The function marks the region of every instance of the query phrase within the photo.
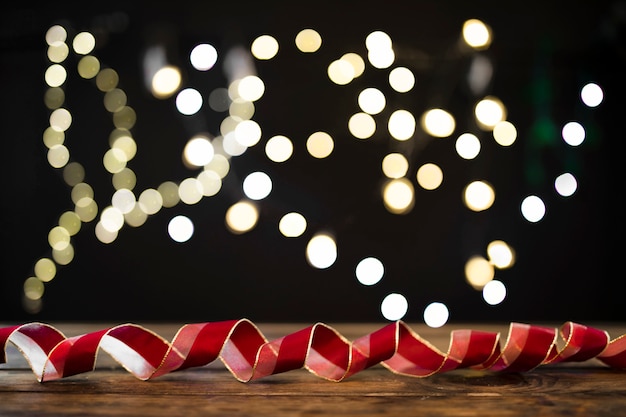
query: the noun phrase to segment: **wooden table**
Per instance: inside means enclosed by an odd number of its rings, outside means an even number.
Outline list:
[[[304,416],[322,415],[345,416],[551,416],[626,416],[626,371],[610,369],[594,359],[586,362],[545,365],[527,373],[500,373],[466,370],[456,370],[421,379],[393,374],[379,364],[338,383],[322,379],[302,369],[274,375],[248,383],[238,382],[219,360],[203,367],[174,372],[148,381],[141,381],[122,368],[104,352],[99,353],[95,371],[39,384],[22,355],[11,345],[7,349],[8,362],[0,367],[0,416],[59,416],[63,415],[92,416],[114,415],[123,416]],[[508,333],[508,325],[448,325],[438,329],[408,323],[410,327],[441,350],[446,351],[451,329],[469,328],[502,332],[504,339]],[[378,329],[385,324],[328,324],[351,340]],[[269,340],[283,336],[311,324],[256,324]],[[109,324],[50,323],[68,336],[109,328]],[[138,323],[171,340],[181,324]],[[608,331],[612,338],[626,333],[626,325],[604,325],[585,323]]]

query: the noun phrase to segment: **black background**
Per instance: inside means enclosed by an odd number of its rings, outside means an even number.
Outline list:
[[[246,317],[256,321],[382,321],[379,306],[386,293],[400,292],[410,301],[406,321],[421,322],[424,307],[432,301],[443,301],[451,311],[450,321],[623,321],[623,172],[625,45],[626,2],[461,2],[418,1],[307,3],[256,2],[252,3],[175,2],[110,2],[92,10],[65,4],[53,7],[6,6],[1,16],[0,82],[2,146],[0,321],[47,320],[141,320],[206,321]],[[219,193],[192,206],[181,204],[150,217],[141,228],[124,227],[115,243],[104,245],[94,237],[95,222],[85,224],[73,241],[77,257],[46,285],[41,312],[29,315],[22,307],[22,286],[39,257],[50,255],[46,236],[63,212],[74,208],[60,172],[48,166],[42,136],[50,113],[44,105],[45,31],[58,22],[74,34],[87,29],[96,35],[96,57],[117,71],[129,105],[137,111],[137,123],[132,131],[138,145],[137,157],[128,164],[137,174],[137,191],[194,175],[179,158],[186,140],[200,129],[216,134],[223,116],[207,108],[191,118],[177,114],[172,100],[155,100],[144,88],[141,61],[145,48],[158,42],[168,47],[168,58],[184,70],[184,83],[206,93],[227,83],[219,66],[206,73],[193,71],[185,57],[197,42],[211,42],[221,54],[237,44],[247,47],[260,34],[275,35],[281,46],[276,58],[255,65],[267,88],[253,117],[263,128],[263,140],[281,133],[295,141],[293,159],[281,165],[268,162],[260,144],[235,159]],[[350,137],[345,124],[355,111],[358,91],[369,86],[384,86],[387,72],[368,67],[363,75],[345,87],[328,82],[325,66],[348,51],[366,56],[365,37],[373,30],[385,30],[393,39],[397,65],[407,66],[416,73],[416,89],[404,95],[387,91],[387,116],[394,108],[407,108],[417,115],[434,105],[449,109],[458,120],[454,136],[432,141],[419,132],[410,144],[391,143],[383,127],[367,142]],[[75,57],[69,57],[65,104],[75,118],[65,140],[73,160],[83,163],[101,209],[109,203],[113,188],[101,161],[112,125],[93,80],[82,80],[75,74]],[[455,52],[463,21],[477,17],[491,26],[495,38],[487,53],[494,65],[494,75],[486,93],[500,97],[518,131],[518,141],[510,148],[501,148],[471,124],[471,107],[476,100],[463,81],[472,55]],[[410,178],[423,162],[436,162],[444,169],[445,185],[432,193],[416,188],[416,207],[406,215],[392,215],[384,209],[380,196],[382,157],[394,148],[410,156]],[[490,306],[463,279],[463,264],[471,254],[484,254],[488,241],[502,238],[514,247],[518,259],[513,268],[496,273],[508,288],[507,298],[499,306]],[[271,196],[260,203],[261,222],[250,232],[236,237],[224,228],[224,213],[229,206],[243,197],[240,180],[256,169],[270,173],[275,182]],[[338,261],[325,271],[309,267],[304,256],[307,240],[320,229],[332,231],[338,243]],[[496,204],[484,213],[469,212],[461,203],[462,188],[473,179],[486,179],[496,187]],[[353,268],[365,256],[378,256],[387,267],[383,281],[370,288],[358,284]],[[309,224],[304,237],[286,240],[277,230],[277,219],[292,209],[306,214]],[[325,129],[335,140],[335,152],[325,160],[312,160],[304,146],[309,133]],[[454,151],[454,137],[468,130],[482,138],[483,151],[475,161],[462,161]],[[187,214],[195,223],[195,236],[183,245],[167,237],[167,222],[176,214]],[[547,204],[546,218],[533,225],[522,219],[518,205],[527,194],[538,194]],[[586,143],[573,150],[559,138],[560,126],[576,119],[588,129]],[[323,37],[322,49],[314,54],[300,54],[292,40],[306,27],[315,28]],[[553,177],[568,169],[580,180],[577,194],[565,200],[552,190]],[[605,101],[596,109],[585,108],[577,97],[581,87],[592,80],[605,90]],[[546,119],[555,130],[542,137],[536,126]]]

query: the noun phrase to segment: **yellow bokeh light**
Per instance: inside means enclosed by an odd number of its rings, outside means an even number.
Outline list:
[[[468,208],[474,211],[484,211],[491,207],[495,200],[495,191],[491,185],[484,181],[474,181],[466,186],[463,193],[463,201]]]
[[[59,63],[64,61],[68,57],[69,53],[69,47],[66,43],[62,42],[58,42],[48,47],[47,54],[49,60],[54,63]]]
[[[112,177],[112,181],[113,187],[117,190],[124,188],[131,190],[135,189],[136,183],[136,173],[131,169],[125,166],[121,171],[114,173]]]
[[[51,248],[61,250],[68,246],[70,243],[70,233],[65,228],[60,226],[56,226],[49,231],[48,238],[48,242]]]
[[[455,118],[448,112],[439,108],[435,108],[427,111],[421,116],[421,125],[423,130],[432,136],[441,138],[448,137],[453,133],[456,126]]]
[[[293,145],[292,141],[288,138],[282,135],[274,136],[267,141],[265,147],[265,153],[269,159],[275,162],[284,162],[288,160],[291,156],[293,152]]]
[[[414,135],[416,124],[413,114],[406,110],[396,110],[390,115],[388,122],[388,131],[393,138],[400,141],[404,141],[409,139]]]
[[[363,112],[359,112],[351,116],[348,122],[348,127],[351,134],[355,137],[359,139],[366,139],[371,137],[375,133],[376,127],[376,123],[373,117],[368,114]]]
[[[427,190],[433,190],[439,187],[443,181],[443,172],[439,166],[433,163],[424,163],[418,170],[416,174],[416,178],[419,185],[423,188]]]
[[[47,68],[44,75],[44,79],[47,85],[51,87],[58,87],[62,85],[66,81],[67,77],[67,72],[63,66],[58,64],[53,64]]]
[[[493,279],[495,275],[494,266],[486,259],[481,256],[476,255],[469,258],[465,265],[464,269],[466,281],[475,289],[480,290],[489,282]]]
[[[407,172],[409,167],[409,163],[406,157],[400,153],[391,153],[386,155],[383,159],[382,164],[382,170],[384,174],[387,178],[397,179],[405,176]]]
[[[95,39],[94,35],[88,32],[81,32],[74,37],[72,45],[74,50],[77,54],[85,55],[90,53],[95,47]]]
[[[67,32],[63,26],[59,25],[53,25],[46,31],[45,38],[46,43],[51,46],[61,43],[65,42],[67,38]]]
[[[67,185],[72,187],[79,183],[83,182],[85,178],[85,169],[80,163],[76,162],[71,162],[64,166],[63,173],[63,178]]]
[[[44,283],[36,277],[29,277],[24,281],[23,288],[24,294],[28,299],[33,300],[39,300],[43,296],[44,290]]]
[[[116,88],[113,89],[105,93],[103,101],[105,109],[110,112],[114,113],[122,109],[127,103],[127,98],[126,94],[123,90]]]
[[[302,29],[297,35],[295,39],[295,43],[298,49],[302,52],[309,53],[316,52],[320,48],[322,43],[322,39],[319,33],[313,29]]]
[[[176,206],[180,200],[178,189],[178,185],[172,181],[165,181],[158,186],[157,191],[160,196],[160,204],[162,207],[169,208]]]
[[[306,258],[308,262],[313,268],[324,269],[333,265],[337,258],[337,246],[334,237],[326,233],[318,233],[309,240],[306,249]]]
[[[489,96],[481,100],[476,104],[474,112],[477,121],[480,127],[485,130],[491,130],[499,123],[505,120],[507,114],[506,109],[502,102],[497,97]]]
[[[488,48],[492,40],[492,32],[489,26],[477,19],[470,19],[464,22],[462,32],[463,38],[467,45],[475,49],[480,50]]]
[[[40,258],[36,263],[34,267],[34,273],[37,278],[43,282],[48,282],[52,280],[56,275],[57,269],[55,263],[51,259],[47,258]]]
[[[182,81],[182,76],[179,68],[171,65],[167,65],[155,72],[152,78],[151,85],[151,91],[154,97],[160,99],[168,98],[178,91]]]
[[[147,214],[151,215],[155,214],[160,211],[163,205],[163,198],[161,193],[157,189],[149,188],[143,191],[142,191],[138,199],[138,203],[143,211]]]
[[[494,240],[488,244],[487,249],[487,253],[489,260],[495,267],[499,269],[504,269],[509,268],[514,265],[515,259],[515,253],[513,249],[505,242],[501,240]]]
[[[70,156],[68,148],[63,145],[54,145],[48,150],[47,155],[47,159],[50,165],[55,168],[62,168],[68,163]]]
[[[299,213],[291,212],[286,214],[280,219],[279,224],[279,232],[286,237],[298,237],[302,235],[306,230],[307,222],[304,216]]]
[[[49,118],[50,126],[54,129],[58,131],[66,131],[70,126],[72,122],[72,115],[67,109],[63,108],[58,108],[52,112]]]
[[[127,159],[127,155],[123,150],[116,148],[110,148],[105,154],[103,158],[103,165],[109,173],[115,173],[119,172],[126,167]]]
[[[405,178],[400,178],[387,181],[383,189],[383,200],[385,208],[390,212],[394,214],[406,214],[412,210],[414,203],[414,188],[411,182]]]
[[[254,57],[260,60],[267,60],[273,58],[278,53],[279,47],[278,41],[274,37],[270,35],[261,35],[254,40],[251,45],[251,52]]]
[[[58,224],[62,227],[68,232],[70,236],[74,236],[80,231],[82,223],[79,216],[75,212],[71,211],[67,211],[60,216]]]
[[[93,56],[89,55],[82,58],[79,62],[77,68],[79,74],[82,78],[87,79],[91,79],[97,76],[100,69],[100,63],[98,59]]]
[[[362,75],[365,69],[365,62],[361,56],[355,53],[347,53],[342,56],[340,60],[348,62],[352,66],[353,72],[353,78],[356,78]]]
[[[235,234],[241,234],[249,231],[255,227],[257,223],[259,215],[258,209],[253,203],[246,201],[241,201],[230,206],[226,213],[225,220],[228,230]]]
[[[52,249],[52,257],[58,265],[66,265],[70,263],[74,258],[74,248],[72,244],[70,244],[65,248],[60,250]]]
[[[350,83],[354,79],[355,75],[355,70],[352,64],[348,61],[343,59],[339,59],[334,61],[330,63],[327,69],[327,73],[330,80],[334,83],[340,85],[345,85]]]
[[[110,91],[118,86],[119,80],[119,76],[116,71],[110,68],[105,68],[100,70],[96,77],[96,85],[99,90],[103,92]]]
[[[516,141],[517,137],[517,128],[510,122],[505,120],[499,122],[494,126],[493,131],[493,135],[494,139],[499,145],[504,146],[510,146]]]
[[[328,157],[332,152],[334,148],[334,142],[331,136],[327,132],[318,131],[311,134],[307,140],[306,144],[307,150],[311,156],[320,159]]]

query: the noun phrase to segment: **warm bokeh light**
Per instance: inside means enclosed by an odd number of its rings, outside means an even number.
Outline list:
[[[340,85],[345,85],[349,83],[354,79],[355,75],[355,70],[352,64],[348,61],[344,59],[339,59],[330,63],[327,69],[327,73],[330,80],[334,83]]]
[[[256,206],[252,202],[246,201],[240,201],[229,207],[226,213],[225,221],[228,229],[235,234],[241,234],[252,230],[257,224],[259,216],[259,212]]]
[[[376,123],[373,117],[368,114],[363,112],[359,112],[351,116],[348,122],[348,128],[350,132],[355,138],[362,139],[368,139],[375,133],[376,129]]]
[[[512,248],[505,242],[501,240],[494,240],[489,243],[487,247],[487,253],[490,263],[495,267],[499,269],[503,269],[510,268],[514,264],[515,260],[515,254]]]
[[[112,206],[119,210],[123,214],[127,214],[133,210],[136,204],[136,199],[134,194],[131,190],[127,189],[120,189],[115,191],[111,199]]]
[[[443,138],[448,137],[453,133],[456,127],[456,123],[454,117],[448,112],[439,108],[435,108],[427,111],[423,114],[420,121],[422,129],[431,136]]]
[[[40,258],[36,263],[34,267],[34,274],[37,278],[43,282],[50,282],[56,275],[57,270],[56,265],[51,259],[47,258]]]
[[[148,188],[140,193],[138,200],[138,203],[142,210],[144,212],[149,215],[153,215],[160,211],[163,206],[163,198],[160,192],[156,189]]]
[[[278,53],[279,47],[278,41],[273,36],[269,35],[261,35],[254,40],[251,45],[251,52],[253,56],[257,59],[262,60],[267,60],[273,58]]]
[[[397,293],[390,293],[385,297],[381,303],[380,311],[384,318],[390,321],[394,321],[402,319],[406,314],[408,310],[408,301],[404,295]]]
[[[287,161],[291,157],[293,153],[293,145],[292,141],[288,138],[282,135],[278,135],[272,137],[266,142],[265,149],[266,156],[271,160],[279,163]]]
[[[427,190],[433,190],[437,188],[442,184],[443,180],[443,172],[441,168],[437,165],[433,163],[425,163],[417,170],[416,177],[418,184],[423,188]]]
[[[235,140],[240,144],[247,148],[256,145],[260,141],[262,134],[261,128],[258,123],[253,120],[245,120],[238,123],[235,128],[234,133]]]
[[[47,68],[44,75],[44,79],[47,85],[51,87],[58,87],[64,84],[67,78],[67,73],[65,69],[62,65],[57,64],[53,64]]]
[[[178,91],[182,81],[181,73],[179,68],[174,66],[169,65],[161,68],[154,73],[151,82],[151,91],[154,97],[160,99],[168,98]]]
[[[366,113],[373,115],[378,114],[384,110],[386,103],[386,99],[383,93],[378,89],[373,87],[369,87],[361,91],[358,96],[357,100],[360,108]]]
[[[335,240],[331,235],[324,233],[318,233],[311,238],[308,243],[306,249],[306,258],[308,262],[313,268],[324,269],[328,268],[334,264],[337,258],[337,248]]]
[[[415,84],[415,77],[412,71],[405,67],[398,67],[389,72],[389,83],[392,88],[397,92],[403,93],[408,92],[412,90]]]
[[[297,34],[295,39],[295,43],[297,47],[301,52],[308,53],[316,52],[320,48],[322,44],[322,39],[319,33],[313,29],[308,28],[302,30]]]
[[[199,135],[191,138],[186,144],[183,151],[183,158],[186,163],[198,167],[207,165],[213,158],[214,154],[214,149],[208,137]]]
[[[493,135],[494,139],[499,145],[504,146],[510,146],[516,141],[517,137],[517,129],[511,122],[507,121],[501,121],[496,124],[493,129]]]
[[[72,44],[73,49],[77,54],[84,55],[88,54],[94,50],[95,46],[95,39],[94,35],[88,32],[79,32],[74,38]]]
[[[468,283],[475,289],[480,290],[489,282],[494,278],[495,274],[494,265],[488,260],[481,256],[476,255],[469,258],[466,263],[464,268],[465,278]]]
[[[360,261],[357,265],[355,270],[355,274],[357,279],[361,284],[369,286],[373,285],[377,283],[383,278],[384,274],[384,266],[382,262],[377,258],[373,257],[366,257]]]
[[[306,230],[307,226],[307,222],[305,218],[302,214],[295,212],[291,212],[286,214],[280,219],[279,224],[279,230],[283,236],[288,237],[298,237],[302,235]]]
[[[95,77],[98,73],[100,69],[100,62],[96,57],[92,56],[84,56],[79,62],[77,67],[77,71],[80,76],[85,79],[91,79]]]
[[[468,160],[476,158],[480,152],[481,148],[481,144],[479,139],[474,134],[470,133],[462,133],[457,139],[455,143],[455,148],[458,155],[464,159],[468,159]]]
[[[485,130],[491,130],[499,123],[506,119],[507,113],[503,103],[496,97],[489,96],[479,101],[474,108],[474,113],[479,126],[480,127]]]
[[[63,26],[59,25],[53,25],[46,31],[45,38],[46,43],[51,46],[57,45],[66,41],[67,37],[67,32]]]
[[[332,152],[334,148],[334,142],[331,136],[327,132],[318,131],[311,134],[307,140],[306,144],[307,150],[311,156],[316,158],[321,159],[328,157]]]
[[[416,123],[415,119],[412,113],[406,110],[396,110],[390,115],[388,122],[388,131],[393,138],[400,141],[404,141],[410,139],[413,135],[415,131]]]
[[[50,128],[51,126],[54,130],[61,131],[66,131],[70,126],[72,122],[72,115],[67,109],[63,108],[59,108],[54,110],[51,114],[49,118]]]
[[[104,229],[109,232],[117,232],[123,227],[124,223],[124,216],[122,211],[117,208],[113,206],[108,206],[103,209],[101,213],[99,222]]]
[[[263,95],[265,91],[265,85],[263,81],[258,76],[254,75],[249,75],[242,78],[237,85],[238,96],[243,99],[252,102],[259,100]]]
[[[387,178],[397,179],[405,176],[407,172],[409,167],[409,163],[407,159],[403,154],[399,153],[390,153],[385,156],[382,161],[382,170],[384,174]]]
[[[203,196],[214,196],[219,192],[222,187],[222,179],[219,174],[212,170],[204,170],[200,172],[196,178],[201,187]]]
[[[178,189],[180,201],[188,205],[193,205],[198,203],[202,199],[204,195],[204,191],[202,183],[196,178],[189,177],[182,180],[179,185]]]
[[[415,194],[413,184],[406,178],[388,180],[383,188],[383,202],[386,209],[393,214],[404,214],[410,212],[414,205],[415,199]]]
[[[468,208],[474,211],[483,211],[489,209],[495,201],[495,191],[491,185],[484,181],[473,181],[465,187],[463,195],[463,201]]]
[[[449,311],[448,307],[444,304],[440,302],[433,302],[428,305],[424,310],[423,314],[423,318],[426,325],[432,328],[437,328],[441,327],[447,323],[449,318]]]
[[[178,189],[178,185],[172,181],[165,181],[158,186],[157,191],[158,197],[150,191],[150,194],[144,197],[143,205],[153,205],[156,211],[160,210],[161,207],[170,208],[176,206],[180,200]],[[155,203],[146,202],[146,200],[150,201],[151,199]],[[147,213],[145,210],[141,210]]]
[[[365,62],[361,56],[355,53],[347,53],[342,56],[340,60],[348,62],[352,66],[353,72],[353,78],[356,78],[362,75],[365,69]]]
[[[464,22],[462,32],[463,38],[467,45],[475,49],[480,50],[488,48],[492,40],[491,29],[483,22],[477,19],[470,19]]]

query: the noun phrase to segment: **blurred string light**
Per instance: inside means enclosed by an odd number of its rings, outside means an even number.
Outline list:
[[[104,243],[113,243],[124,224],[138,228],[152,215],[181,203],[195,204],[205,197],[216,195],[230,169],[231,158],[244,153],[263,139],[262,127],[253,119],[256,102],[264,95],[266,86],[261,78],[256,75],[253,60],[268,61],[280,52],[279,40],[268,34],[259,36],[251,43],[249,51],[236,47],[227,52],[222,63],[228,79],[228,86],[215,88],[206,99],[196,88],[183,86],[180,69],[166,62],[164,48],[156,47],[146,50],[144,65],[149,89],[156,98],[165,99],[175,96],[175,108],[184,116],[197,115],[206,103],[215,112],[229,112],[221,122],[218,136],[210,137],[199,133],[188,140],[182,155],[185,165],[199,174],[177,181],[165,181],[155,188],[135,192],[136,174],[128,165],[136,155],[137,147],[131,133],[136,120],[134,109],[128,105],[125,92],[118,87],[119,77],[115,70],[103,67],[92,53],[96,38],[88,32],[78,33],[72,41],[72,50],[79,56],[78,73],[83,79],[95,79],[96,86],[103,94],[103,107],[113,115],[114,128],[110,136],[110,148],[103,157],[104,168],[111,174],[115,190],[110,204],[101,209],[96,202],[93,188],[85,182],[85,167],[72,159],[68,148],[64,145],[65,135],[72,125],[72,114],[64,105],[64,85],[69,74],[63,64],[70,54],[66,29],[56,24],[45,33],[50,64],[44,75],[46,84],[45,103],[51,111],[49,128],[42,134],[50,165],[63,171],[63,177],[72,190],[73,211],[64,213],[48,235],[53,258],[39,258],[34,267],[34,274],[23,282],[28,311],[39,311],[45,283],[52,281],[57,273],[56,265],[68,265],[74,257],[72,237],[80,231],[82,223],[94,221],[101,214],[95,229],[97,238]],[[456,117],[444,108],[429,108],[417,118],[409,109],[395,109],[387,120],[379,120],[388,100],[380,88],[368,87],[358,94],[356,112],[346,121],[348,132],[358,140],[368,140],[384,125],[392,141],[414,141],[417,129],[434,138],[447,139],[457,130]],[[328,64],[326,72],[331,83],[343,86],[362,76],[369,65],[377,70],[389,69],[388,84],[397,93],[409,93],[415,85],[415,76],[409,68],[395,65],[395,53],[391,37],[383,31],[374,31],[366,37],[367,58],[350,51]],[[412,168],[407,157],[398,151],[382,156],[381,169],[387,180],[380,192],[385,209],[394,214],[409,214],[415,203],[415,184],[425,190],[434,191],[444,185],[444,170],[432,161],[417,167],[414,180],[406,176]],[[486,256],[472,255],[465,264],[465,277],[468,284],[480,292],[488,305],[497,305],[506,298],[506,284],[495,279],[496,271],[513,267],[516,253],[505,241],[495,239],[485,248]],[[261,171],[249,174],[242,182],[242,199],[228,208],[225,215],[225,226],[234,234],[246,233],[255,227],[259,219],[259,202],[271,195],[272,178]],[[480,95],[490,80],[493,70],[490,60],[481,54],[492,42],[491,28],[476,18],[464,22],[461,33],[464,45],[474,51],[468,82],[474,94]],[[511,147],[517,139],[517,128],[507,118],[507,109],[496,96],[483,96],[474,105],[473,114],[479,130],[491,132],[496,143],[503,147]],[[338,253],[335,237],[328,231],[314,231],[306,247],[305,258],[312,267],[325,270],[335,263]],[[488,210],[495,202],[495,188],[485,180],[474,180],[465,187],[462,199],[469,210],[478,211]],[[381,281],[385,273],[384,263],[374,255],[362,259],[354,269],[359,284],[371,286]],[[209,43],[199,43],[190,50],[188,63],[197,71],[211,71],[221,54]],[[265,140],[265,155],[275,163],[287,163],[294,151],[293,143],[287,136],[277,135]],[[334,151],[334,140],[326,131],[310,133],[305,148],[314,159],[325,159]],[[285,238],[301,238],[307,229],[307,220],[303,213],[289,212],[282,216],[277,227]],[[466,131],[456,136],[455,149],[461,159],[473,160],[481,153],[481,143],[477,132]],[[410,307],[404,295],[393,292],[384,297],[380,307],[382,316],[389,320],[402,319]],[[183,243],[192,238],[195,229],[191,219],[178,214],[168,222],[168,233],[174,242]],[[449,320],[449,309],[443,302],[432,302],[423,309],[423,320],[430,327],[440,327]],[[294,39],[296,47],[303,53],[314,53],[322,47],[322,36],[309,27],[299,32]],[[520,204],[522,216],[531,223],[540,221],[546,213],[545,203],[538,196],[529,195]],[[562,137],[567,146],[580,146],[586,138],[581,123],[571,121],[563,126]],[[554,180],[554,188],[559,195],[566,197],[575,193],[577,185],[575,177],[566,171]],[[589,107],[599,106],[603,98],[602,88],[590,82],[580,92],[581,101]]]

